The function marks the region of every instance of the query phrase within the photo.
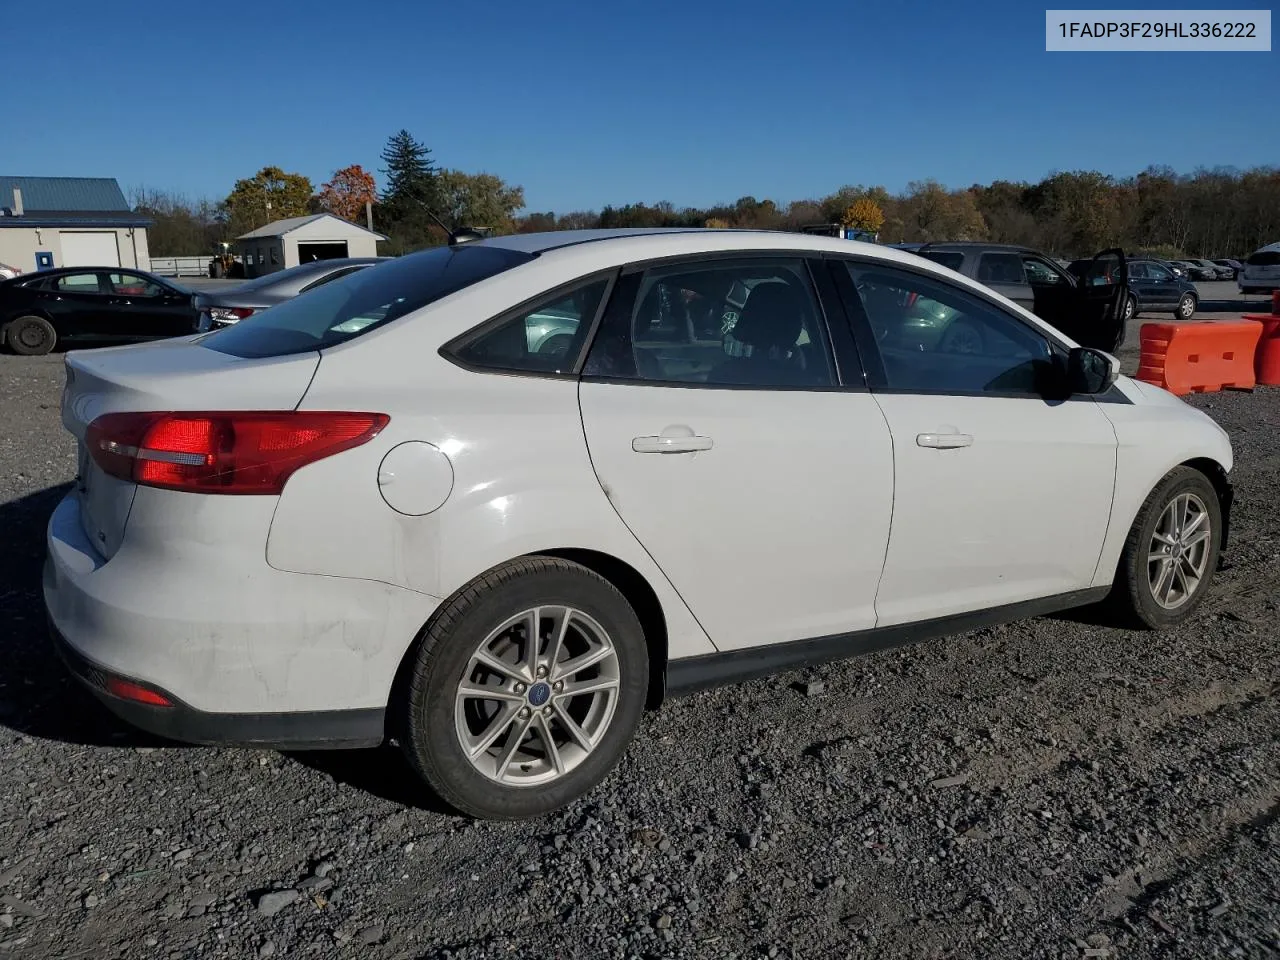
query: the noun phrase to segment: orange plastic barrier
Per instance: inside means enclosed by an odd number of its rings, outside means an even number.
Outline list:
[[[1280,386],[1280,315],[1249,315],[1247,319],[1256,320],[1262,324],[1262,333],[1255,354],[1255,370],[1256,382],[1261,385]]]
[[[1256,385],[1255,353],[1264,327],[1259,321],[1244,320],[1236,322],[1149,323],[1142,325],[1140,336],[1141,354],[1137,379],[1162,387],[1177,395],[1232,389],[1251,389]]]

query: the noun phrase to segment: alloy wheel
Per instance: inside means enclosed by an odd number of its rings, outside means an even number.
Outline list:
[[[506,786],[534,786],[557,780],[581,764],[601,742],[614,716],[618,702],[620,674],[617,650],[607,631],[590,616],[571,606],[545,605],[523,611],[496,627],[474,651],[456,688],[454,719],[457,738],[468,761],[481,775]]]
[[[1172,499],[1159,516],[1148,550],[1148,580],[1153,599],[1166,610],[1175,610],[1186,604],[1195,594],[1206,575],[1212,542],[1211,518],[1203,500],[1194,493],[1181,493]]]

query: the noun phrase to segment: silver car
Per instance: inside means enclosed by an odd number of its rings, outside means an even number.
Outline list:
[[[202,291],[197,298],[196,305],[199,312],[198,330],[203,331],[228,326],[278,303],[286,301],[323,284],[342,277],[390,258],[339,258],[311,262],[265,275],[227,289]]]

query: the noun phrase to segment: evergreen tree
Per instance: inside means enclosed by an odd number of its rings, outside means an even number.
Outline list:
[[[441,216],[438,177],[429,148],[417,140],[405,129],[388,138],[380,157],[386,167],[381,171],[385,176],[386,188],[379,201],[376,218],[380,230],[390,237],[390,245],[386,252],[397,254],[442,242],[444,238],[428,212]]]

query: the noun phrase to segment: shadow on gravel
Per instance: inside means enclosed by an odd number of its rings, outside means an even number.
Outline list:
[[[4,531],[5,549],[0,552],[0,688],[0,726],[37,738],[87,745],[157,746],[170,744],[131,729],[109,713],[66,670],[48,641],[41,584],[45,550],[45,526],[54,508],[70,487],[70,483],[52,487],[0,505],[0,530]]]
[[[459,815],[419,780],[398,748],[387,745],[376,749],[323,751],[302,751],[290,752],[285,755],[300,764],[330,777],[339,782],[396,804],[449,816]]]

